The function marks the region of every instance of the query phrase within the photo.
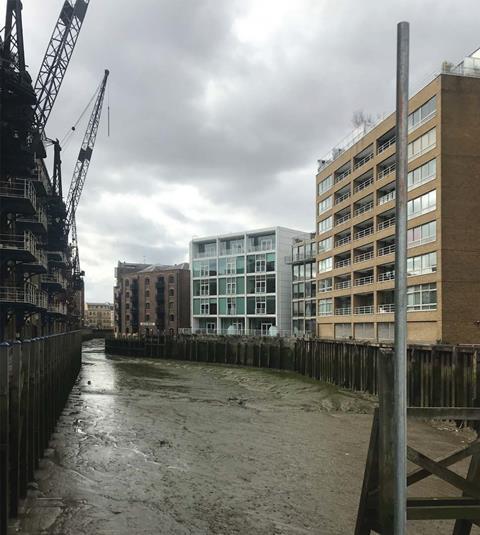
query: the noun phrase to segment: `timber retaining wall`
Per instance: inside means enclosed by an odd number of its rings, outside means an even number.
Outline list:
[[[106,352],[111,354],[239,365],[277,369],[297,372],[305,376],[356,391],[378,395],[378,381],[377,376],[378,360],[384,352],[392,351],[392,345],[353,341],[283,338],[183,335],[178,337],[165,336],[150,338],[118,337],[106,339]],[[408,374],[407,381],[409,407],[477,407],[477,399],[480,395],[480,346],[422,345],[409,345],[407,355]]]
[[[54,431],[56,423],[64,407],[81,367],[81,331],[71,332],[18,342],[0,344],[0,533],[7,533],[8,517],[16,517],[18,513],[19,501],[26,497],[28,483],[34,479],[34,471],[39,465],[39,460],[48,446],[50,437]]]

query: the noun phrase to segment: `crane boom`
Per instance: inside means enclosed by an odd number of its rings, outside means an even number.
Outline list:
[[[71,228],[72,224],[83,188],[92,156],[98,130],[109,72],[109,70],[105,70],[104,76],[100,86],[85,134],[75,167],[67,198],[66,205],[67,209],[66,226],[68,232]]]
[[[73,6],[73,0],[65,0],[42,62],[34,88],[37,96],[37,102],[35,113],[36,127],[40,135],[42,135],[61,86],[86,14],[90,0],[76,0]]]
[[[2,51],[2,60],[9,64],[19,73],[25,74],[25,58],[23,36],[22,10],[23,6],[20,0],[7,0],[6,18]]]

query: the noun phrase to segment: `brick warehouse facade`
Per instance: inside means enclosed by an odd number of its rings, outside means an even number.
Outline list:
[[[153,335],[172,332],[176,333],[180,329],[190,327],[190,273],[188,264],[184,263],[176,265],[157,265],[131,264],[119,262],[115,272],[117,281],[114,291],[115,332],[125,334],[149,334]]]

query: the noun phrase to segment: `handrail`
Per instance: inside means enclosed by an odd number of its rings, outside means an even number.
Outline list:
[[[351,307],[343,307],[335,309],[335,315],[351,315]]]
[[[354,256],[354,263],[359,263],[370,259],[373,258],[374,254],[374,252],[373,250],[359,255]]]
[[[346,259],[338,261],[335,262],[335,268],[339,268],[347,266],[351,264],[351,259],[349,258]]]
[[[395,223],[395,217],[392,217],[391,219],[385,220],[381,222],[377,225],[377,230],[379,231],[391,227],[389,226],[393,226]]]
[[[335,242],[335,246],[338,247],[342,246],[351,242],[351,236],[349,235],[345,237],[340,239]]]
[[[392,145],[396,143],[396,136],[394,136],[391,138],[386,142],[379,146],[378,146],[377,150],[377,154],[381,154],[383,152]]]
[[[354,240],[356,240],[372,234],[374,232],[374,228],[373,225],[371,226],[366,228],[359,231],[354,234]]]
[[[379,180],[392,173],[396,168],[396,164],[394,163],[378,172],[377,173],[377,180]]]
[[[352,193],[348,192],[336,198],[334,203],[335,205],[339,204],[351,196],[351,194]]]
[[[336,223],[335,221],[335,226],[341,225],[342,224],[347,221],[351,219],[351,214],[349,211],[349,213],[337,219]]]
[[[359,160],[354,164],[353,169],[355,170],[363,165],[374,157],[374,153],[372,151],[372,153],[364,157]]]
[[[347,170],[340,174],[335,176],[334,178],[334,182],[335,184],[338,183],[351,174],[352,170],[351,169],[347,169]]]
[[[354,286],[361,286],[373,283],[374,281],[374,279],[373,274],[372,276],[368,276],[362,277],[355,279],[354,284]]]
[[[377,252],[377,256],[383,256],[394,253],[395,251],[395,244],[393,244],[379,249]]]
[[[378,199],[377,204],[380,205],[384,204],[396,198],[396,192],[397,191],[393,190],[388,193],[384,195]]]
[[[369,178],[354,186],[354,193],[361,191],[366,188],[374,182],[373,175]]]
[[[351,287],[351,283],[350,279],[345,281],[335,283],[335,289],[344,289],[349,288]]]
[[[354,215],[356,216],[369,211],[372,209],[373,209],[374,204],[373,201],[369,201],[369,202],[354,210]]]
[[[388,304],[382,304],[378,306],[378,312],[381,313],[393,313],[395,309],[395,305],[392,303]]]
[[[395,270],[390,270],[392,271],[385,272],[378,275],[377,280],[379,282],[383,282],[387,281],[394,280],[395,276]]]
[[[357,315],[373,314],[374,312],[374,306],[372,305],[366,305],[368,306],[363,306],[355,307],[354,310],[354,314]]]

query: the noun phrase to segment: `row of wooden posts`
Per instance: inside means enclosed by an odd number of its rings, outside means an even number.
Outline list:
[[[185,335],[144,338],[126,337],[106,338],[106,353],[123,355],[240,365],[295,371],[305,376],[337,385],[350,390],[378,395],[378,365],[380,353],[392,349],[391,345],[346,341],[313,339],[292,339],[261,337],[210,336]],[[408,350],[408,405],[416,407],[472,407],[480,393],[480,351],[480,346],[422,345],[409,345]]]
[[[56,423],[64,407],[81,367],[81,331],[71,332],[18,342],[0,344],[0,533],[7,533],[9,517],[17,517],[20,499],[26,498],[28,483],[34,479],[34,471],[38,466],[55,428]]]

